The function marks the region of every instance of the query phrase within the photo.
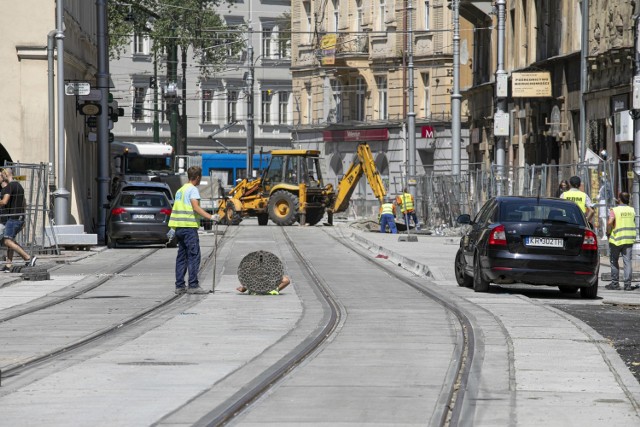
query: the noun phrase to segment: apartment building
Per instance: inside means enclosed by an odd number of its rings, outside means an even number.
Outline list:
[[[451,96],[453,85],[453,52],[452,15],[446,0],[416,0],[411,2],[388,0],[303,0],[292,3],[292,71],[295,106],[292,138],[296,146],[321,150],[325,158],[326,175],[337,182],[354,158],[358,142],[366,142],[372,147],[377,167],[391,193],[401,190],[406,179],[407,165],[407,117],[410,109],[407,96],[410,86],[408,79],[408,44],[413,43],[414,82],[414,110],[416,117],[416,174],[421,175],[432,172],[445,173],[451,171]],[[471,25],[463,18],[461,24],[461,87],[469,86],[472,82]],[[372,200],[373,196],[365,181],[354,195],[355,199]],[[466,109],[463,104],[463,146],[467,144]],[[466,169],[466,149],[462,163]]]
[[[187,152],[192,153],[226,151],[245,152],[247,145],[247,131],[249,111],[249,95],[253,93],[254,152],[291,147],[290,127],[293,122],[294,101],[291,92],[290,55],[291,51],[288,28],[282,28],[282,19],[291,9],[291,2],[278,0],[240,0],[218,11],[229,27],[243,31],[244,46],[237,55],[230,55],[222,71],[204,77],[190,51],[186,54],[187,62],[178,64],[178,94],[180,98],[180,112],[186,106]],[[167,82],[166,75],[166,56],[154,58],[151,52],[151,40],[135,33],[121,58],[110,63],[110,71],[115,88],[111,91],[125,113],[114,126],[113,132],[116,139],[131,141],[153,141],[154,118],[157,111],[160,142],[170,142],[170,127],[165,96]],[[181,84],[184,74],[186,69],[186,96],[182,97]],[[250,91],[249,76],[252,72],[254,78],[253,91]],[[253,62],[249,57],[249,45],[253,50]],[[154,61],[157,70],[154,74]]]
[[[59,141],[49,141],[49,129],[57,123],[49,123],[48,90],[48,58],[47,51],[48,37],[56,28],[56,1],[24,0],[7,6],[0,16],[0,24],[5,30],[0,41],[0,72],[5,100],[0,106],[0,165],[6,161],[36,164],[54,164],[56,177],[60,166],[57,161]],[[70,192],[69,199],[70,214],[67,220],[67,224],[85,224],[86,231],[91,231],[97,215],[97,184],[95,179],[97,164],[97,148],[95,143],[88,140],[83,116],[77,113],[77,98],[73,96],[64,96],[65,146],[65,188]],[[97,60],[96,35],[96,3],[79,0],[64,0],[64,80],[87,82],[94,86]],[[50,144],[54,146],[54,158],[49,157]],[[54,63],[52,75],[57,75],[58,64]]]

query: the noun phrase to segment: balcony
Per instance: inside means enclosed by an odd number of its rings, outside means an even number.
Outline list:
[[[336,47],[336,53],[339,57],[362,56],[368,55],[369,51],[369,39],[368,35],[358,35],[342,34],[338,36]]]

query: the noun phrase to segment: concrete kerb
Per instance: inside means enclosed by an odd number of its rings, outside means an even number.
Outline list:
[[[391,261],[395,263],[399,266],[419,276],[423,276],[434,280],[434,276],[428,267],[415,261],[400,255],[368,240],[356,233],[351,233],[351,239],[353,240],[362,246],[366,247],[369,251],[377,253],[386,257]]]

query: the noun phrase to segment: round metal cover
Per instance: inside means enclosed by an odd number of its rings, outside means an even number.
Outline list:
[[[265,251],[256,251],[250,253],[243,258],[238,267],[238,277],[241,284],[251,292],[261,294],[265,294],[276,289],[281,282],[284,272],[282,263],[277,256],[272,253]]]

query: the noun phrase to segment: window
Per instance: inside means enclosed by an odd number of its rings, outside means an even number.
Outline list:
[[[146,88],[142,87],[135,87],[134,91],[134,95],[132,113],[132,121],[144,121],[146,114],[145,109]]]
[[[271,50],[271,46],[273,29],[270,27],[263,27],[262,32],[262,55],[266,58],[270,58],[272,53]]]
[[[355,108],[355,115],[354,119],[358,121],[365,121],[366,85],[364,78],[358,77],[355,82],[356,83]]]
[[[356,3],[356,10],[357,8],[356,17],[356,26],[355,30],[361,33],[364,22],[364,12],[362,2],[362,0],[357,0]]]
[[[227,94],[227,123],[231,123],[237,121],[237,110],[238,92],[234,90],[229,90]]]
[[[334,110],[330,112],[330,122],[338,123],[342,121],[342,98],[341,85],[338,80],[331,80],[332,97],[333,99],[332,110]]]
[[[378,119],[383,120],[388,120],[387,103],[387,77],[376,77],[376,82],[378,90]]]
[[[334,0],[332,1],[333,9],[333,32],[338,33],[339,25],[339,0]]]
[[[212,119],[213,119],[212,115],[213,99],[213,90],[207,89],[202,91],[202,109],[201,123],[212,123]]]
[[[282,59],[286,58],[290,58],[291,54],[291,48],[290,50],[291,43],[290,39],[286,33],[281,31],[276,32],[277,40],[277,57]]]
[[[429,73],[421,73],[422,82],[423,86],[423,103],[422,107],[423,111],[423,117],[428,118],[431,116],[430,111],[430,82]]]
[[[305,16],[306,18],[307,28],[306,28],[308,35],[307,43],[311,43],[313,39],[312,19],[310,2],[306,0],[303,4]]]
[[[282,91],[278,93],[279,103],[279,111],[278,120],[279,124],[288,124],[288,118],[289,96],[290,96],[289,92]]]
[[[305,84],[306,100],[306,124],[312,124],[312,114],[313,116],[312,107],[313,109],[312,98],[311,85],[307,83]]]
[[[385,0],[380,0],[379,7],[378,26],[378,30],[382,31],[385,29],[386,13],[386,5]]]
[[[265,90],[261,92],[262,105],[262,109],[261,124],[271,124],[271,103],[272,97],[271,90]]]
[[[429,10],[429,3],[431,3],[427,0],[425,0],[424,3],[424,28],[425,30],[429,30],[430,28],[429,21],[430,17]]]
[[[148,36],[139,34],[134,34],[133,39],[133,43],[132,50],[133,54],[145,55],[149,55],[149,40]]]

